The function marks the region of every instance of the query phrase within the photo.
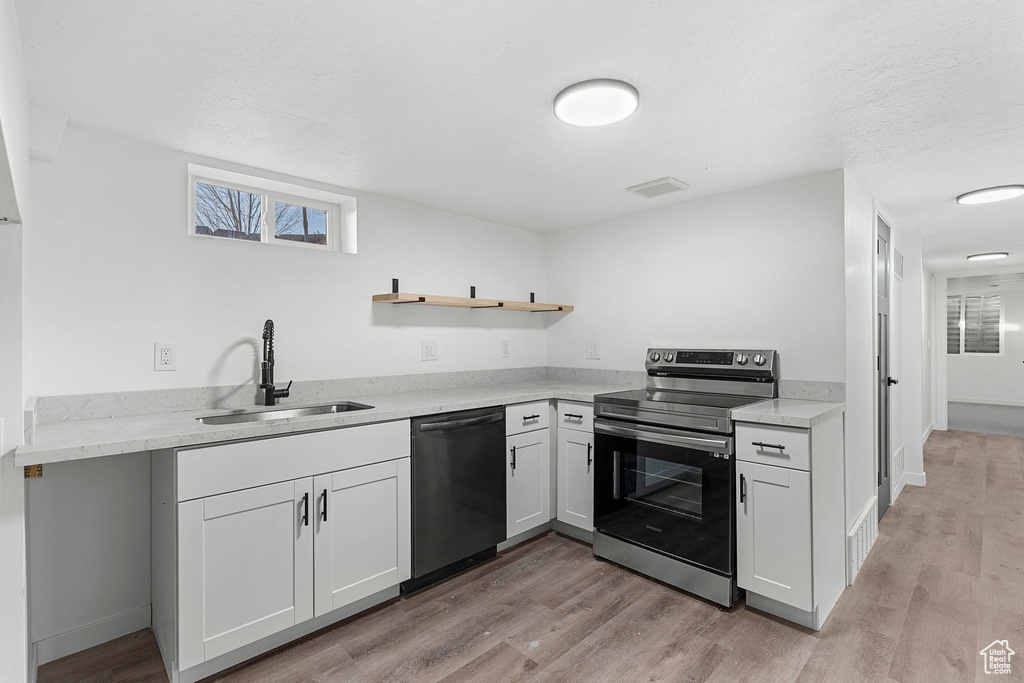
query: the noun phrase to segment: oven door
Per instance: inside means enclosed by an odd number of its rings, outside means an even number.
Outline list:
[[[682,430],[597,419],[595,423],[594,503],[595,529],[600,532],[726,576],[734,574],[735,544],[733,530],[733,477],[732,438],[688,432]]]

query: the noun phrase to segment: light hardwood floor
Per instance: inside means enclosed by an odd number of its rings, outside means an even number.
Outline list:
[[[1006,639],[1021,653],[1008,680],[1024,680],[1024,438],[961,432],[935,432],[928,442],[925,457],[928,487],[908,487],[880,522],[880,536],[854,586],[846,590],[824,629],[817,634],[739,605],[730,612],[592,557],[589,547],[552,533],[506,551],[494,560],[407,599],[397,600],[208,680],[241,683],[393,681],[798,681],[987,681],[979,651],[995,639]],[[152,633],[148,629],[41,667],[38,681],[105,683],[165,681]]]

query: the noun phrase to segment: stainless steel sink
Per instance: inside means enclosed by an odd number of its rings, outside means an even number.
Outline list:
[[[324,405],[266,410],[254,410],[221,415],[199,417],[194,419],[204,424],[213,425],[235,424],[254,422],[260,422],[338,413],[370,409],[374,406],[346,401]]]

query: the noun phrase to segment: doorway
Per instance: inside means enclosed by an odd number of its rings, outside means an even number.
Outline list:
[[[877,297],[877,370],[878,442],[877,446],[878,460],[878,516],[880,520],[889,506],[891,498],[890,479],[891,418],[891,404],[890,400],[891,386],[898,382],[890,376],[890,347],[889,342],[891,263],[890,253],[891,235],[891,227],[878,215],[877,220],[876,265]]]

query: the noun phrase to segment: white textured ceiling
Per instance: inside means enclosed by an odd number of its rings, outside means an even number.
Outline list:
[[[341,185],[539,231],[578,225],[816,171],[848,166],[888,211],[892,223],[922,229],[930,265],[963,268],[965,252],[1001,249],[1024,257],[1024,199],[998,206],[959,207],[952,197],[969,189],[1024,180],[1024,4],[1016,0],[843,1],[519,0],[349,1],[211,0],[140,1],[20,0],[19,11],[32,102],[69,111],[72,123],[188,151]],[[641,91],[641,109],[628,121],[597,130],[569,128],[551,116],[551,99],[563,86],[595,76],[628,80]],[[649,200],[623,189],[665,175],[691,184],[687,192]]]

